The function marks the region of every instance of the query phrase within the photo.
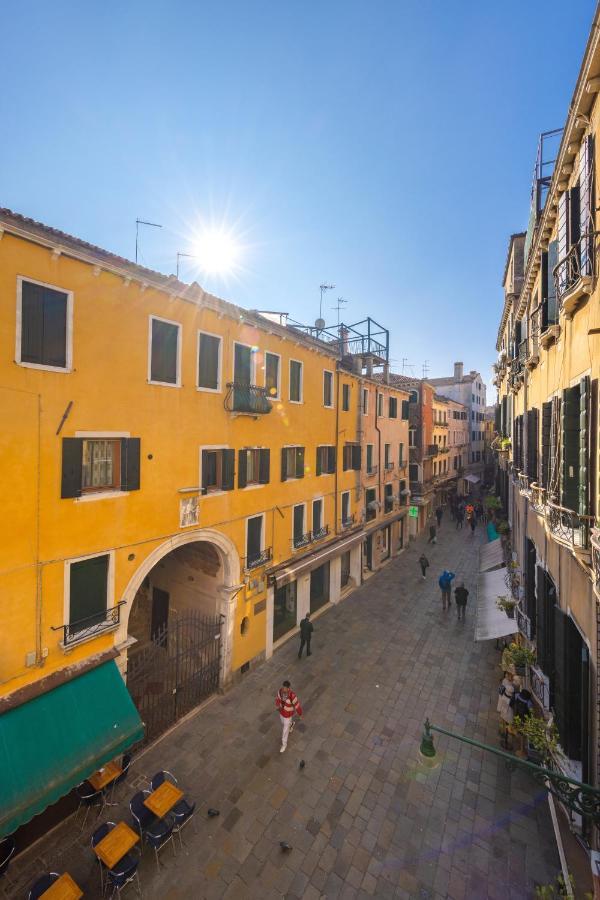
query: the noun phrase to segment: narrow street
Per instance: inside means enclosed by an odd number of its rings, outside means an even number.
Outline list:
[[[130,819],[126,801],[160,767],[174,772],[187,796],[197,801],[196,834],[191,824],[184,833],[185,848],[174,857],[169,847],[162,852],[160,874],[148,849],[139,872],[145,898],[321,898],[525,898],[533,896],[534,884],[551,882],[559,868],[545,793],[524,775],[507,771],[503,763],[473,748],[436,736],[436,765],[425,765],[418,753],[424,719],[498,747],[496,708],[499,654],[492,644],[473,643],[476,571],[483,527],[472,538],[466,529],[456,532],[446,513],[436,546],[424,549],[432,564],[425,582],[416,563],[425,543],[423,537],[342,603],[315,620],[312,658],[298,661],[296,639],[287,644],[269,662],[249,674],[239,685],[175,730],[135,762],[120,793],[121,808],[108,810],[110,820]],[[39,871],[67,867],[89,896],[99,895],[98,869],[89,846],[90,830],[73,844],[73,821],[62,826],[35,853],[18,859],[11,873],[16,898]],[[273,705],[276,689],[287,676],[306,710],[291,736],[286,754],[279,754],[280,724]],[[446,566],[463,578],[470,592],[466,623],[457,622],[455,605],[443,614],[436,579]],[[207,807],[220,809],[220,817],[207,819]],[[286,853],[278,845],[283,839],[294,848]]]

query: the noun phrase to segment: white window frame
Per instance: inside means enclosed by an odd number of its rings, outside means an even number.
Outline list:
[[[325,448],[329,449],[330,447],[335,449],[335,445],[328,444],[326,445],[317,445],[316,449],[318,454],[321,449]],[[334,474],[336,472],[321,471],[320,475],[316,476],[316,465],[315,468],[315,477],[318,477]],[[337,459],[336,461],[336,467],[337,465]]]
[[[282,449],[287,450],[293,449],[295,450],[299,448],[304,447],[305,453],[306,458],[306,446],[304,445],[292,444],[294,445],[283,445]],[[301,478],[295,474],[293,475],[287,474],[286,478],[286,482],[292,480],[301,480]],[[295,473],[295,467],[293,472]]]
[[[335,405],[334,396],[334,375],[333,371],[324,369],[323,372],[323,394],[322,398],[323,402],[323,407],[329,409],[333,409]],[[331,375],[331,404],[325,404],[325,389],[326,375]]]
[[[368,457],[369,459],[368,447],[372,448],[371,451],[371,469],[373,469],[375,464],[373,463],[374,457],[374,452],[373,454],[374,447],[374,443],[367,443],[365,451],[365,472],[369,474]]]
[[[312,499],[311,508],[311,532],[313,531],[314,513],[314,506],[316,502],[321,502],[321,514],[319,526],[319,531],[324,527],[325,511],[324,496],[319,496]]]
[[[307,506],[306,502],[299,503],[293,504],[292,509],[291,534],[291,541],[292,551],[297,551],[304,548],[294,546],[294,512],[297,507],[303,507],[303,534],[307,534],[306,523],[307,525],[306,518]]]
[[[276,393],[272,395],[267,393],[268,398],[272,400],[281,400],[282,366],[282,359],[281,355],[273,351],[267,350],[269,351],[265,351],[264,362],[264,385],[267,389],[267,363],[266,359],[267,355],[272,356],[278,359],[278,366],[277,389]]]
[[[289,380],[288,387],[288,402],[296,404],[302,404],[304,401],[304,362],[301,360],[290,358],[289,362],[288,371]],[[298,363],[300,366],[300,400],[291,400],[291,367],[292,363]]]
[[[199,450],[199,489],[200,499],[217,496],[230,492],[224,491],[220,488],[214,491],[209,491],[205,494],[202,493],[203,478],[202,463],[202,454],[204,450],[211,451],[230,449],[229,445],[200,445]]]
[[[181,388],[181,357],[182,335],[182,324],[176,321],[167,319],[150,313],[149,318],[148,345],[148,356],[147,379],[148,384],[168,387],[169,388]],[[176,326],[178,330],[177,347],[177,363],[176,367],[177,373],[175,383],[155,381],[151,379],[152,360],[152,324],[153,320]]]
[[[72,564],[82,562],[87,560],[104,556],[109,556],[107,579],[106,611],[114,607],[115,585],[115,550],[104,550],[104,551],[73,558],[64,561],[64,589],[63,624],[70,624],[70,569]],[[73,646],[95,639],[97,637],[106,633],[109,629],[104,629],[97,634],[90,634],[78,640],[69,641],[69,649]],[[116,624],[114,630],[120,627]]]
[[[110,490],[106,490],[88,491],[80,496],[73,499],[73,502],[78,503],[95,501],[124,496],[128,496],[129,491],[125,491],[120,488]],[[102,432],[76,431],[74,437],[86,440],[116,440],[124,438],[130,438],[130,432],[114,432],[106,431]]]
[[[369,393],[368,389],[363,387],[361,397],[361,411],[362,415],[368,415],[369,411]],[[364,402],[366,397],[366,403]]]
[[[196,359],[196,389],[201,392],[216,393],[221,393],[223,387],[222,374],[223,352],[223,336],[209,332],[203,329],[198,329],[197,336]],[[218,385],[216,389],[201,387],[199,384],[199,370],[200,348],[201,334],[215,338],[219,340],[217,379]]]
[[[251,386],[256,384],[256,353],[252,352],[254,346],[234,339],[232,343],[231,378],[232,382],[235,383],[235,347],[240,346],[245,347],[251,351],[250,356],[251,365],[250,382]]]
[[[73,337],[73,316],[74,292],[60,286],[43,282],[26,276],[17,275],[16,305],[16,328],[15,351],[15,360],[18,365],[29,368],[47,371],[69,373],[73,371],[72,351]],[[66,343],[65,354],[66,366],[53,366],[22,361],[21,357],[22,325],[22,285],[24,281],[33,284],[63,293],[67,295],[66,333],[65,338]]]
[[[341,491],[340,512],[340,520],[342,524],[344,521],[343,514],[343,510],[344,504],[343,499],[346,495],[348,498],[348,517],[351,518],[351,490]]]
[[[260,548],[260,552],[263,553],[265,549],[265,533],[266,529],[265,524],[266,520],[266,516],[264,512],[260,513],[256,513],[245,518],[245,552],[244,557],[247,563],[248,551],[248,524],[251,519],[262,518]]]

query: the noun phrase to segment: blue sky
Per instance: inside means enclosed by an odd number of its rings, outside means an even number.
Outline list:
[[[539,132],[562,126],[578,72],[594,10],[593,0],[571,0],[568,6],[555,0],[507,0],[503,3],[430,0],[334,0],[304,3],[225,0],[79,3],[22,1],[4,8],[2,32],[4,87],[1,95],[0,204],[133,259],[136,216],[163,224],[141,235],[142,262],[165,273],[174,272],[176,251],[193,252],[192,236],[201,222],[231,228],[244,247],[236,277],[200,274],[184,262],[181,277],[198,280],[206,289],[250,308],[286,310],[297,320],[312,323],[318,314],[320,282],[335,282],[325,304],[326,318],[335,323],[335,297],[350,300],[343,317],[352,323],[369,314],[390,329],[393,366],[399,371],[404,357],[418,376],[426,359],[431,377],[448,373],[455,358],[481,371],[488,383],[502,298],[501,281],[509,234],[527,226],[531,175]]]

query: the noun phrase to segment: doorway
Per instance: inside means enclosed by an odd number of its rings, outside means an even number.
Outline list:
[[[169,604],[170,597],[169,593],[157,587],[152,587],[152,594],[151,625],[150,635],[150,639],[155,642],[160,646],[164,646],[166,640],[166,636],[168,624]]]
[[[312,613],[324,606],[329,602],[330,563],[328,562],[310,572],[310,612]]]

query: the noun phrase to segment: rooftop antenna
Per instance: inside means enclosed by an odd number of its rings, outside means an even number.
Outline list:
[[[139,233],[139,224],[143,225],[158,228],[162,228],[162,225],[137,218],[136,219],[136,232],[135,255],[135,259],[136,265],[138,262],[138,255]]]
[[[429,367],[428,362],[429,361],[425,360],[422,367],[422,375],[423,379],[427,379],[429,372]]]
[[[340,320],[340,310],[343,306],[348,304],[349,300],[345,299],[342,297],[337,297],[337,306],[330,308],[333,310],[337,310],[337,327],[339,332]]]
[[[319,320],[322,320],[322,311],[323,295],[324,291],[331,290],[335,288],[335,284],[321,283],[320,288],[320,299],[319,316]]]
[[[176,276],[179,280],[180,259],[185,258],[198,258],[194,254],[190,254],[181,252],[177,252],[176,257]]]
[[[408,362],[408,358],[402,358],[402,373],[404,376],[405,372],[405,369]]]

